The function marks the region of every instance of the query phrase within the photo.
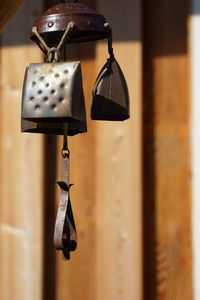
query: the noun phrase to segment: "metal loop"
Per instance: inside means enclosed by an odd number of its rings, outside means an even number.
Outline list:
[[[64,149],[64,147],[61,151],[62,156],[64,159],[69,158],[70,154],[70,153],[69,149]]]
[[[47,61],[50,62],[55,61],[53,62],[58,62],[60,57],[60,50],[58,48],[54,47],[53,47],[49,49],[47,53]]]

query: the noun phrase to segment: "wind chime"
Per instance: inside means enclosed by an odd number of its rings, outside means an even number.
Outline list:
[[[84,95],[82,84],[81,61],[65,62],[66,58],[64,55],[64,61],[60,62],[63,50],[68,44],[73,43],[89,42],[106,38],[108,41],[108,47],[109,57],[99,74],[95,83],[92,94],[91,116],[92,120],[122,121],[129,118],[129,100],[128,91],[125,79],[121,70],[114,56],[112,45],[112,32],[111,28],[103,16],[94,11],[83,4],[75,2],[71,3],[60,3],[50,8],[34,21],[31,33],[31,39],[37,44],[44,54],[46,59],[46,63],[38,63],[30,64],[25,73],[22,101],[22,108],[21,131],[33,133],[56,134],[63,135],[63,147],[61,153],[62,167],[61,176],[61,180],[57,182],[61,190],[61,194],[55,226],[54,237],[54,245],[57,250],[62,250],[63,254],[66,259],[70,259],[70,252],[75,250],[77,246],[77,236],[70,198],[69,164],[70,154],[67,141],[67,137],[86,132],[87,131]]]

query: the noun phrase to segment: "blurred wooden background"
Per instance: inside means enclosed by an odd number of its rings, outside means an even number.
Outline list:
[[[190,110],[189,91],[190,79],[189,72],[188,29],[189,1],[139,0],[93,0],[82,1],[106,16],[113,28],[115,53],[125,75],[129,88],[131,103],[131,120],[118,123],[91,121],[89,117],[92,88],[97,75],[107,58],[107,47],[105,42],[101,42],[70,47],[68,59],[82,60],[83,80],[87,109],[88,133],[70,138],[71,162],[71,182],[75,184],[71,195],[78,233],[78,250],[72,254],[70,263],[62,260],[61,253],[55,253],[53,246],[53,230],[59,195],[59,191],[55,183],[60,175],[60,158],[61,140],[55,136],[49,136],[20,133],[21,92],[25,68],[29,63],[42,61],[41,52],[28,39],[28,33],[32,24],[32,20],[55,1],[27,0],[1,35],[0,64],[0,161],[1,165],[0,182],[0,300],[62,300],[66,299],[77,300],[192,300],[192,290],[191,192],[190,173]]]

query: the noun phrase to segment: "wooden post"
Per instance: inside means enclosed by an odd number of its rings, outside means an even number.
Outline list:
[[[97,203],[96,212],[96,224],[97,228],[96,247],[96,282],[97,300],[123,299],[124,300],[142,300],[142,243],[141,209],[142,199],[141,172],[141,59],[141,28],[140,1],[128,1],[98,1],[98,10],[106,16],[108,21],[113,28],[114,46],[114,51],[117,59],[125,75],[129,89],[131,109],[131,118],[123,122],[96,122],[96,148],[95,152],[96,164],[96,199]],[[96,69],[98,73],[108,57],[106,42],[97,45],[97,57],[96,55],[97,67]]]
[[[24,6],[13,20],[8,28],[4,32],[1,38],[0,63],[0,71],[1,75],[0,86],[0,163],[1,167],[0,178],[0,263],[1,267],[0,280],[0,299],[5,300],[17,299],[24,300],[38,300],[42,299],[42,228],[43,172],[43,136],[24,134],[20,133],[21,103],[21,98],[23,79],[26,66],[31,62],[36,62],[40,61],[40,53],[34,45],[26,45],[26,40],[32,19],[36,11],[41,9],[40,1],[30,1]]]
[[[144,42],[143,47],[143,84],[143,178],[144,200],[143,204],[144,242],[144,297],[149,300],[162,299],[168,299],[185,300],[192,299],[192,267],[191,244],[191,195],[190,142],[190,118],[189,77],[188,36],[187,25],[189,10],[188,0],[171,1],[152,0],[154,1],[143,1],[144,12],[143,17],[144,22],[143,31]]]
[[[78,247],[76,252],[72,253],[70,262],[63,261],[61,253],[57,253],[56,284],[56,299],[63,300],[67,297],[70,299],[86,300],[92,300],[96,299],[95,292],[95,252],[97,235],[96,234],[96,217],[95,213],[96,209],[96,185],[95,180],[96,176],[95,145],[95,123],[89,120],[89,116],[91,96],[92,87],[95,80],[94,45],[85,45],[73,46],[73,59],[77,60],[81,59],[83,78],[84,91],[87,109],[88,133],[79,135],[69,138],[69,142],[71,157],[70,167],[71,171],[70,180],[74,185],[71,190],[71,200],[77,227],[78,239]],[[57,151],[58,155],[58,161],[60,164],[60,153],[62,146],[62,138],[60,138],[59,146]],[[60,196],[60,190],[58,189],[57,200]],[[57,175],[60,179],[60,167]],[[69,49],[68,53],[72,53]]]
[[[116,34],[118,39],[114,46],[117,58],[124,71],[129,86],[131,102],[131,120],[122,123],[100,122],[89,120],[92,89],[97,75],[108,56],[106,43],[96,43],[96,56],[94,56],[94,48],[91,53],[91,45],[73,47],[74,59],[82,58],[83,80],[87,106],[88,124],[88,133],[70,138],[70,148],[72,157],[71,164],[72,177],[71,182],[76,184],[72,189],[71,198],[77,224],[78,234],[78,250],[73,254],[70,262],[64,262],[58,252],[56,263],[56,299],[62,300],[67,298],[81,300],[120,299],[126,300],[133,299],[142,300],[142,281],[141,206],[141,67],[140,16],[140,8],[139,1],[128,1],[123,13],[128,16],[128,24],[123,20],[115,19],[113,14],[112,5],[121,16],[120,8],[122,3],[98,1],[98,11],[106,15],[114,29],[114,38]],[[132,34],[126,33],[127,26],[133,29]],[[58,161],[60,161],[60,153],[58,152]],[[60,139],[59,152],[62,143]],[[92,5],[88,0],[88,5]]]

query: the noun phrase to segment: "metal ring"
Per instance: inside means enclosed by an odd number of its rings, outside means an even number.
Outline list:
[[[70,153],[69,149],[64,149],[64,147],[61,151],[63,157],[65,160],[68,156],[69,158]]]
[[[59,58],[55,61],[58,61],[60,57],[60,53],[59,49],[55,48],[57,47],[53,47],[49,49],[47,53],[47,58],[49,58],[50,54],[53,53],[54,53],[54,57],[55,59],[55,54],[57,54],[57,58]]]

